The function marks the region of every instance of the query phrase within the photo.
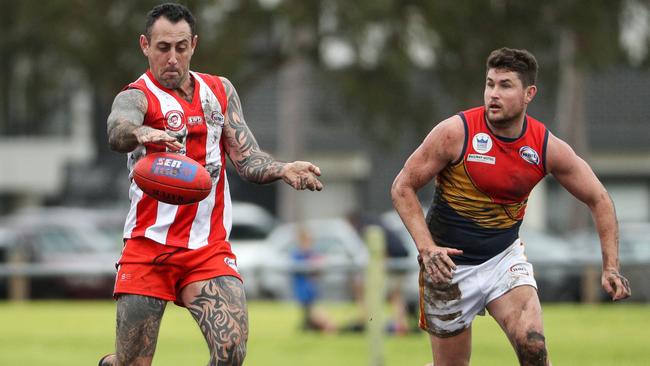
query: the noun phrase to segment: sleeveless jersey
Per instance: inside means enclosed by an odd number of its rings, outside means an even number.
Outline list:
[[[190,72],[194,82],[194,93],[191,104],[158,83],[151,72],[147,71],[136,81],[128,85],[125,89],[139,89],[146,95],[148,105],[143,124],[153,128],[167,131],[171,135],[177,138],[183,147],[178,153],[186,155],[206,167],[212,178],[212,191],[203,201],[187,205],[172,205],[160,202],[145,194],[132,180],[133,168],[138,160],[149,153],[166,151],[166,146],[157,144],[139,145],[136,149],[128,154],[127,163],[131,180],[129,194],[131,203],[124,230],[124,238],[146,237],[160,244],[193,249],[218,242],[228,240],[232,224],[232,207],[226,174],[224,140],[222,132],[227,105],[227,100],[222,82],[217,76]]]
[[[486,261],[504,250],[518,238],[518,231],[524,216],[529,194],[536,184],[546,175],[545,160],[548,131],[542,123],[526,114],[521,135],[513,139],[496,136],[490,131],[485,118],[485,107],[478,107],[459,113],[465,128],[465,141],[460,159],[444,168],[436,177],[436,188],[432,205],[427,215],[427,224],[434,240],[440,246],[455,248],[463,250],[463,255],[451,257],[458,264],[478,264]]]

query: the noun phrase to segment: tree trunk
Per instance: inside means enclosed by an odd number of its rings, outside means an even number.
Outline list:
[[[577,42],[575,33],[566,29],[561,32],[560,38],[559,61],[560,76],[556,116],[557,120],[559,137],[571,145],[575,152],[584,159],[588,160],[589,151],[586,121],[585,98],[585,72],[576,65]],[[587,227],[589,222],[589,216],[588,211],[583,204],[575,199],[562,200],[568,203],[564,229],[573,231]],[[563,191],[562,195],[569,195]]]
[[[301,44],[307,36],[308,30],[303,27],[295,29],[290,36],[292,38],[290,55],[279,72],[277,108],[278,108],[279,126],[277,138],[278,158],[290,161],[304,159],[304,127],[309,117],[308,95],[310,90],[307,82],[309,78],[309,60],[300,52]],[[303,216],[301,195],[288,185],[282,183],[278,190],[279,217],[284,222],[298,222]]]

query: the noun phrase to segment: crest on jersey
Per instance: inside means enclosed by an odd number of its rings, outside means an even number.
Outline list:
[[[174,110],[170,110],[172,111],[167,112],[165,116],[165,129],[171,131],[178,131],[182,130],[185,126],[184,115],[182,111]]]
[[[488,134],[484,133],[479,133],[473,136],[472,145],[475,151],[479,153],[484,154],[490,151],[492,147],[493,143],[491,138]]]
[[[519,153],[522,158],[529,163],[536,165],[538,165],[540,161],[539,155],[538,154],[535,150],[528,146],[524,146],[520,148]]]
[[[218,125],[219,127],[223,127],[224,125],[224,121],[225,119],[223,114],[219,111],[215,111],[217,110],[211,112],[210,118],[213,124],[214,125]]]

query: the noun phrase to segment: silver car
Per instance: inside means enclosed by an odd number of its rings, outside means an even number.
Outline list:
[[[289,299],[293,298],[292,283],[292,275],[299,272],[308,272],[318,276],[319,291],[322,299],[341,300],[353,298],[353,285],[360,274],[365,270],[368,260],[368,252],[364,243],[350,223],[343,219],[317,219],[301,222],[300,226],[295,223],[279,225],[269,236],[265,250],[256,254],[262,259],[260,285],[264,291],[280,299]],[[319,260],[314,262],[310,265],[302,265],[294,260],[294,254],[299,245],[299,229],[307,232],[311,240],[311,246]]]
[[[261,274],[260,269],[263,264],[265,259],[262,253],[267,245],[266,239],[276,225],[276,218],[263,208],[255,204],[244,202],[233,202],[232,206],[233,212],[233,219],[231,233],[229,239],[233,251],[237,258],[238,269],[243,278],[247,297],[252,298],[266,297],[270,295],[266,293],[260,288],[260,280]]]
[[[628,278],[632,291],[632,295],[629,300],[645,302],[650,301],[650,284],[647,279],[650,278],[650,222],[624,222],[619,224],[619,260],[622,274]],[[591,286],[600,288],[601,251],[599,238],[594,229],[580,232],[571,237],[576,252],[581,254],[586,265],[591,266],[598,275],[591,279]],[[610,299],[601,289],[599,300],[606,301]]]
[[[111,298],[115,273],[115,263],[121,247],[120,241],[113,240],[98,228],[92,217],[95,210],[76,208],[36,208],[18,212],[4,219],[0,225],[4,233],[1,237],[4,263],[0,263],[0,281],[5,281],[7,277],[18,270],[11,258],[20,253],[24,264],[18,269],[30,278],[31,296],[35,298]]]

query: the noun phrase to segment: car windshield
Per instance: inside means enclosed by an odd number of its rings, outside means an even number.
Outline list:
[[[261,240],[265,239],[268,235],[272,228],[271,226],[266,227],[266,226],[253,225],[243,224],[237,224],[233,223],[230,235],[230,240]]]
[[[114,245],[106,239],[104,235],[91,230],[87,230],[52,227],[45,227],[33,236],[35,249],[44,255],[72,253],[86,253],[109,252],[114,251]]]
[[[326,236],[324,237],[317,237],[313,238],[312,250],[320,255],[338,257],[346,256],[347,252],[345,244],[338,238],[330,236]],[[297,238],[293,237],[282,245],[282,251],[285,253],[292,253],[298,249],[298,243]]]
[[[314,239],[314,250],[319,253],[324,254],[345,254],[346,251],[344,246],[340,239],[333,237],[319,237]]]

